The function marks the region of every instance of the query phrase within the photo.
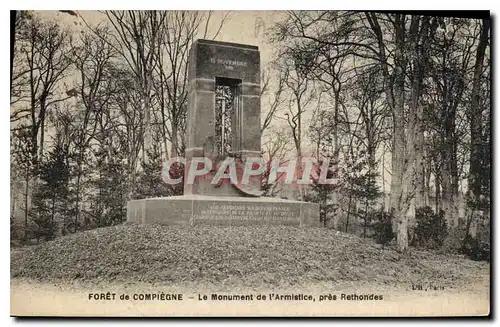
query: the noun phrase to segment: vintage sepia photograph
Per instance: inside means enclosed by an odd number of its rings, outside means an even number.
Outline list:
[[[491,50],[492,31],[490,11],[446,12],[303,10],[292,11],[142,10],[11,10],[10,59],[10,315],[14,317],[491,317],[491,190],[492,175]]]

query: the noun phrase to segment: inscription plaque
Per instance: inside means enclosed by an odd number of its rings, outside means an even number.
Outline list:
[[[224,203],[209,203],[198,206],[193,215],[194,222],[212,221],[225,221],[230,225],[286,225],[300,225],[300,211],[296,210],[296,206],[283,204],[249,203],[240,204],[232,203],[228,204]]]
[[[199,196],[174,196],[170,197],[135,200],[129,202],[128,221],[132,222],[172,224],[207,225],[234,226],[255,225],[285,225],[299,227],[320,227],[318,204],[287,200],[268,198],[246,198]]]

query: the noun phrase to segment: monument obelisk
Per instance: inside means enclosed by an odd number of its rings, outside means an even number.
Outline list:
[[[185,154],[184,195],[178,196],[132,200],[127,203],[127,222],[193,225],[287,225],[301,227],[320,227],[319,204],[265,197],[261,197],[260,184],[260,177],[249,179],[248,183],[239,183],[226,178],[215,185],[211,182],[217,173],[217,167],[229,158],[236,162],[238,168],[244,168],[250,157],[261,157],[260,100],[260,54],[257,46],[207,40],[197,40],[189,51],[188,74],[189,87],[188,96],[186,148]],[[189,181],[188,172],[191,162],[201,158],[208,158],[214,164],[202,178]],[[239,177],[241,179],[241,171],[237,169]]]

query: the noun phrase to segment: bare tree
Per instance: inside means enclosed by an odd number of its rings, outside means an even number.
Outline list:
[[[307,74],[303,66],[299,61],[302,59],[296,54],[291,53],[288,57],[283,56],[286,60],[281,66],[281,72],[283,75],[283,80],[285,85],[290,92],[290,96],[288,102],[288,112],[284,113],[288,124],[291,130],[297,156],[296,171],[296,175],[299,172],[302,161],[302,155],[303,121],[304,113],[313,98],[313,94],[311,87],[311,81],[307,78]],[[300,198],[303,199],[304,195],[303,185],[299,184],[299,188]]]
[[[142,122],[144,118],[144,113],[141,109],[142,103],[140,91],[135,88],[134,77],[132,73],[128,70],[115,67],[111,73],[112,78],[115,84],[116,91],[112,95],[112,100],[119,116],[118,120],[110,126],[114,135],[116,135],[118,147],[125,156],[126,160],[126,170],[128,178],[128,190],[127,199],[131,199],[138,172],[138,164],[140,160],[140,153],[142,148],[144,136]]]
[[[364,67],[377,67],[382,77],[381,84],[386,104],[392,115],[392,155],[390,208],[394,211],[395,218],[393,227],[398,236],[398,247],[403,253],[408,247],[408,212],[412,200],[416,198],[416,207],[426,206],[424,167],[426,160],[422,95],[425,82],[429,75],[430,43],[434,41],[433,37],[440,18],[398,13],[321,12],[289,12],[286,19],[276,25],[275,41],[287,41],[286,47],[301,53],[301,59],[307,62],[318,53],[323,54],[318,66],[333,63],[339,58],[348,57],[354,63],[356,59]],[[343,73],[349,73],[348,69]]]
[[[268,168],[262,177],[262,188],[267,196],[275,196],[280,183],[276,182],[270,185],[268,181],[270,170],[270,165],[274,160],[280,163],[284,162],[294,147],[291,143],[288,131],[275,127],[271,127],[267,129],[266,128],[264,138],[267,140],[262,144],[263,152],[262,150],[263,157],[268,161]]]
[[[148,162],[148,152],[152,146],[151,123],[151,100],[153,84],[153,72],[155,68],[155,55],[159,46],[159,37],[162,33],[167,15],[166,11],[106,11],[106,15],[113,30],[111,34],[114,39],[113,46],[135,76],[136,87],[140,90],[141,94],[142,111],[144,112],[143,129],[144,133],[143,152],[143,161]]]
[[[154,89],[155,91],[154,96],[159,106],[161,119],[161,128],[164,150],[168,159],[168,141],[171,145],[170,150],[171,156],[175,156],[183,152],[183,138],[185,126],[185,119],[187,104],[187,69],[188,67],[187,62],[190,48],[198,32],[204,16],[198,12],[176,11],[169,12],[164,20],[161,32],[158,35],[156,51],[154,55],[155,65],[154,75],[155,77]],[[208,25],[211,15],[209,12],[206,22]]]
[[[481,32],[475,58],[474,70],[471,93],[472,97],[470,104],[469,115],[471,139],[471,147],[469,165],[470,165],[469,180],[469,196],[472,200],[473,205],[473,209],[467,222],[467,233],[468,233],[474,217],[480,206],[482,198],[482,184],[490,182],[481,178],[483,166],[483,158],[485,154],[483,149],[482,140],[483,128],[481,118],[483,115],[480,99],[481,77],[483,73],[485,53],[489,42],[490,19],[483,19],[481,28]]]
[[[475,39],[463,34],[469,34],[468,21],[442,18],[440,22],[440,26],[436,26],[439,21],[432,21],[432,42],[429,46],[428,70],[426,75],[430,77],[427,82],[423,84],[423,92],[426,109],[426,129],[430,133],[434,147],[431,152],[436,166],[434,170],[435,178],[436,199],[439,203],[437,210],[444,210],[448,226],[454,228],[458,226],[458,210],[457,206],[459,189],[459,168],[458,155],[461,139],[466,137],[463,115],[463,106],[468,85],[467,81],[471,72],[471,59],[472,49]],[[425,179],[421,183],[425,185]],[[418,202],[418,191],[416,199]]]
[[[11,111],[11,125],[13,129],[25,128],[30,130],[32,159],[35,169],[43,153],[45,125],[45,119],[48,111],[53,105],[70,97],[61,92],[59,84],[65,76],[71,62],[68,56],[68,43],[70,39],[68,31],[61,29],[55,22],[45,22],[35,16],[33,16],[24,22],[24,26],[18,29],[16,46],[18,53],[16,57],[23,62],[14,65],[14,84],[19,83],[13,92],[17,100]]]
[[[268,109],[261,127],[261,133],[263,133],[271,124],[277,112],[284,101],[284,90],[285,84],[284,79],[284,75],[277,72],[273,70],[269,70],[263,69],[261,79],[262,83],[261,90],[261,98],[268,98],[268,103],[263,106],[268,108]],[[276,82],[272,78],[272,72],[276,77]],[[272,85],[274,85],[274,89],[271,90]]]
[[[44,154],[44,146],[46,142],[45,132],[47,128],[47,118],[58,103],[69,98],[60,87],[71,63],[67,55],[70,37],[67,30],[62,29],[54,22],[45,22],[32,13],[20,12],[16,15],[15,52],[12,76],[11,99],[11,131],[14,135],[11,145],[13,153],[12,179],[17,181],[11,184],[13,194],[23,194],[24,226],[24,239],[28,241],[28,218],[31,214],[32,204],[32,195],[38,184],[37,174],[39,170],[39,166]]]
[[[99,37],[95,37],[95,34],[91,32],[85,33],[81,36],[79,44],[75,45],[72,50],[73,60],[80,79],[75,91],[79,94],[79,101],[77,108],[81,105],[82,110],[77,113],[75,124],[73,127],[72,150],[75,154],[76,160],[76,179],[75,192],[76,196],[75,205],[74,229],[75,233],[79,225],[81,197],[82,197],[81,182],[83,175],[83,166],[85,163],[85,157],[91,142],[96,136],[96,131],[99,126],[104,110],[110,103],[114,91],[110,73],[111,66],[111,62],[115,55],[115,52],[106,39],[108,32],[107,28],[100,28],[95,31]]]

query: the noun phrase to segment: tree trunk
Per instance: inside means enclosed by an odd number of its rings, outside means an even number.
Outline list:
[[[327,194],[326,192],[322,190],[320,194],[321,194],[321,205],[322,205],[324,209],[323,220],[323,225],[326,229],[327,225],[327,209],[326,211],[327,205]]]
[[[27,243],[28,237],[28,217],[29,207],[28,209],[29,203],[28,205],[29,199],[29,184],[30,176],[29,171],[29,167],[28,165],[26,169],[25,188],[25,207],[24,226],[24,239],[25,243]]]
[[[76,197],[75,210],[76,208],[75,217],[74,224],[75,224],[74,228],[74,232],[76,233],[78,228],[78,224],[80,216],[81,211],[80,213],[81,187],[82,168],[83,160],[83,150],[79,150],[81,151],[78,157],[77,162],[77,172],[76,193]]]
[[[430,191],[431,165],[431,161],[429,155],[428,148],[425,144],[425,140],[424,143],[424,147],[425,157],[426,159],[424,163],[424,201],[427,206],[430,206]]]
[[[448,227],[453,226],[453,194],[450,172],[446,166],[442,173],[442,208],[445,213],[445,219]]]
[[[426,153],[424,149],[424,130],[423,109],[421,101],[421,95],[427,52],[427,45],[430,17],[426,16],[413,16],[411,20],[409,42],[410,42],[413,67],[411,86],[410,114],[408,130],[410,137],[408,141],[407,166],[407,179],[412,181],[412,189],[408,190],[409,195],[414,191],[414,211],[410,217],[410,227],[416,226],[416,214],[418,210],[426,206],[425,185],[425,173]]]
[[[56,198],[56,194],[54,194],[52,198],[51,215],[51,223],[53,227],[55,212],[55,206]]]
[[[381,175],[382,189],[382,195],[383,199],[382,204],[382,209],[385,213],[386,209],[386,198],[385,179],[385,145],[383,145],[384,150],[381,157],[382,161],[382,171]]]
[[[425,192],[425,171],[424,166],[426,162],[426,158],[424,149],[423,120],[422,116],[423,112],[422,107],[419,102],[419,95],[414,94],[413,96],[418,98],[412,100],[414,108],[415,120],[415,135],[413,147],[414,148],[415,170],[414,180],[415,192],[415,210],[427,206]],[[415,85],[414,87],[419,89],[420,85]],[[416,92],[420,91],[413,91]]]
[[[146,84],[146,88],[143,94],[142,105],[143,105],[144,117],[143,128],[144,126],[144,133],[143,154],[143,162],[148,164],[149,160],[149,153],[152,147],[152,136],[151,119],[150,96],[149,86]]]
[[[178,154],[178,127],[176,123],[174,122],[172,122],[172,138],[171,151],[170,151],[172,158],[177,156]]]
[[[348,227],[349,223],[350,213],[352,202],[352,193],[351,195],[352,189],[349,195],[348,205],[347,209],[346,220],[345,232],[347,233],[348,231]]]
[[[404,105],[404,91],[402,86],[397,86],[395,92],[398,96],[396,98],[394,112],[394,127],[393,140],[392,163],[391,194],[391,201],[390,199],[391,208],[394,212],[393,230],[396,232],[398,241],[398,247],[401,251],[405,251],[407,247],[407,232],[408,220],[406,214],[406,210],[403,209],[403,203],[405,196],[404,190],[408,188],[402,184],[409,182],[404,180],[403,175],[404,174],[406,139],[404,121],[404,113],[403,115]]]
[[[301,136],[301,132],[302,128],[301,123],[302,110],[301,103],[301,98],[297,92],[295,95],[297,103],[297,110],[298,114],[297,119],[296,131],[294,134],[294,139],[296,148],[297,156],[297,161],[295,167],[295,177],[297,181],[299,179],[298,172],[302,165],[302,159]],[[300,201],[304,201],[304,193],[303,184],[296,183],[299,190]]]
[[[75,210],[76,208],[75,217],[74,224],[75,224],[74,228],[74,232],[76,233],[78,228],[77,229],[80,213],[80,186],[81,180],[80,163],[78,166],[77,180],[76,187],[76,197]]]
[[[408,209],[407,196],[411,181],[408,180],[406,172],[409,165],[406,153],[406,143],[407,141],[405,128],[404,105],[404,86],[405,82],[404,69],[405,65],[404,54],[405,41],[404,32],[404,19],[397,14],[395,27],[396,31],[395,65],[394,72],[395,76],[394,85],[393,122],[394,126],[393,141],[392,163],[391,196],[391,208],[394,212],[394,216],[396,221],[396,226],[397,242],[397,247],[400,252],[405,252],[408,247],[408,217],[406,213]],[[409,127],[408,135],[412,135],[412,131]]]
[[[333,168],[334,176],[337,177],[338,172],[339,156],[339,152],[338,127],[338,118],[339,108],[340,92],[335,90],[334,120],[333,135],[333,147],[334,145],[333,154]],[[339,207],[338,198],[339,194],[338,193],[338,188],[334,187],[332,194],[332,206],[335,210],[335,214],[333,218],[334,228],[337,229],[338,225],[339,218],[337,213],[339,212],[338,207]]]
[[[44,143],[45,129],[45,119],[46,118],[42,117],[40,123],[40,140],[38,152],[38,157],[40,161],[43,160]]]
[[[458,226],[458,210],[456,201],[458,197],[458,175],[456,157],[456,148],[453,143],[454,133],[454,121],[449,121],[447,125],[449,125],[445,132],[445,139],[444,143],[446,149],[443,153],[443,167],[441,175],[442,177],[442,195],[443,209],[445,212],[445,218],[448,228],[454,228]],[[446,115],[451,116],[449,119],[455,119],[454,115]]]
[[[364,217],[363,234],[363,238],[366,238],[366,232],[367,224],[368,212],[369,202],[367,199],[365,202],[365,210]]]
[[[436,167],[435,181],[434,179],[435,187],[435,209],[436,213],[440,213],[439,212],[442,208],[441,186],[441,175],[437,169]]]

